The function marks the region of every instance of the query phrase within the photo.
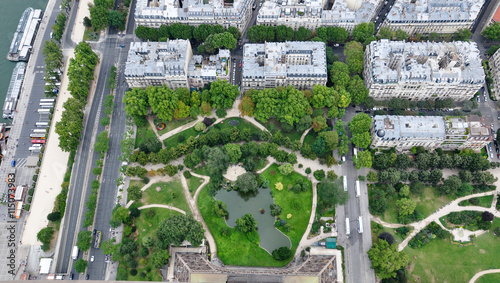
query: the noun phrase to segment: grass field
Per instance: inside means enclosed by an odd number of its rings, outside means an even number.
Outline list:
[[[200,194],[198,200],[198,206],[202,215],[214,238],[217,245],[218,253],[219,258],[227,265],[252,266],[275,266],[273,267],[285,266],[289,261],[278,262],[270,254],[263,249],[259,247],[257,243],[251,242],[245,235],[234,229],[230,228],[231,232],[230,236],[223,236],[220,231],[228,227],[223,218],[215,217],[213,212],[214,198],[208,195],[208,190],[203,189]],[[292,218],[286,219],[288,223],[292,225],[292,229],[284,234],[288,236],[292,243],[292,253],[294,253],[297,246],[307,227],[312,207],[312,189],[301,193],[295,193],[286,189],[279,191],[274,188],[275,182],[282,182],[285,189],[290,184],[295,184],[296,179],[303,178],[309,182],[306,178],[295,172],[287,176],[282,176],[278,171],[278,165],[274,164],[260,175],[271,181],[269,185],[273,187],[272,191],[275,203],[282,207],[282,215],[285,219],[287,214],[292,214]]]
[[[487,208],[491,207],[493,199],[493,195],[487,195],[489,196],[485,196],[469,199],[470,200],[465,200],[459,203],[460,206],[478,206]],[[473,200],[472,202],[476,201],[479,203],[475,204],[471,203],[471,200]]]
[[[317,137],[317,133],[312,130],[311,129],[307,135],[306,135],[304,139],[303,144],[308,144],[312,146]]]
[[[374,242],[376,238],[383,232],[387,232],[394,236],[395,242],[395,244],[401,243],[405,238],[400,234],[395,231],[397,229],[384,227],[375,222],[371,221],[371,229],[372,239]],[[408,235],[413,231],[413,227],[409,225],[410,231]]]
[[[497,274],[487,274],[480,277],[478,279],[476,282],[477,283],[496,283],[500,282],[500,273],[495,273]]]
[[[144,187],[145,185],[145,183],[141,180],[130,180],[130,182],[129,186],[131,186],[135,185],[139,187],[140,188]]]
[[[176,119],[172,119],[172,121],[167,121],[165,122],[158,118],[155,118],[154,121],[155,126],[156,124],[164,122],[166,126],[164,130],[158,131],[158,133],[160,136],[172,130],[182,126],[195,120],[195,119],[191,117],[189,117],[182,119],[178,120]]]
[[[164,140],[163,141],[164,145],[168,148],[175,147],[179,144],[185,142],[188,138],[192,136],[195,137],[200,133],[193,128],[195,127],[191,127]],[[181,142],[179,136],[183,136],[183,140]]]
[[[191,196],[195,196],[194,195],[196,191],[203,182],[203,180],[204,179],[200,178],[194,176],[191,176],[187,181],[190,193],[191,193]]]
[[[417,202],[416,210],[418,210],[423,216],[425,218],[429,216],[439,208],[453,200],[453,197],[447,196],[443,196],[439,195],[436,189],[432,187],[426,187],[423,192],[421,196],[411,194],[410,198]],[[384,215],[381,215],[381,219],[386,222],[391,223],[399,223],[398,218],[398,212],[395,204],[399,197],[388,198],[388,207]]]
[[[232,118],[228,118],[217,124],[210,126],[221,130],[228,128],[231,128],[236,127],[240,132],[244,129],[249,129],[252,134],[255,133],[260,133],[261,131],[260,129],[255,126],[251,123],[242,118],[236,117]],[[236,120],[240,122],[237,126],[232,126],[228,123],[233,120]]]
[[[493,268],[500,268],[500,263],[498,259],[500,252],[499,238],[493,234],[493,230],[500,225],[500,218],[495,218],[492,228],[487,233],[477,237],[475,245],[465,246],[451,245],[449,239],[441,240],[437,239],[433,240],[422,248],[414,249],[408,246],[404,251],[409,255],[410,263],[408,270],[410,274],[408,282],[468,282],[476,272]]]
[[[194,170],[195,173],[200,175],[209,176],[208,170],[206,166],[207,165],[204,165],[199,167]]]
[[[190,213],[190,209],[187,203],[182,186],[180,179],[175,180],[167,183],[163,182],[159,182],[152,185],[147,189],[143,193],[142,203],[147,204],[161,204],[170,205],[178,208],[185,211],[186,213]],[[157,187],[161,187],[160,191],[157,191]]]

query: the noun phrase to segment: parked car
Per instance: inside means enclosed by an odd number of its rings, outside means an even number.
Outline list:
[[[96,257],[92,256],[91,255],[90,262],[94,262],[95,258]]]
[[[89,280],[89,274],[86,274],[85,279],[85,280]]]
[[[73,280],[74,274],[72,273],[70,273],[69,280]]]
[[[493,153],[490,153],[490,158],[494,159],[493,158]]]

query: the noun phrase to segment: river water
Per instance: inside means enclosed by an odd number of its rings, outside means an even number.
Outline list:
[[[0,19],[2,26],[0,29],[0,110],[2,109],[12,73],[16,62],[10,62],[6,57],[14,34],[22,14],[27,7],[32,7],[36,9],[42,9],[45,13],[45,10],[48,0],[0,0]],[[5,121],[0,114],[0,122],[5,122]]]

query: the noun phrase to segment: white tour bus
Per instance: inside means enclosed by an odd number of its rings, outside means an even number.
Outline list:
[[[363,233],[363,229],[362,218],[363,217],[359,216],[358,223],[358,231],[359,233]]]

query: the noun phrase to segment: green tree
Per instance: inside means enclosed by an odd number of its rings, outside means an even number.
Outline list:
[[[369,132],[365,132],[361,133],[353,135],[352,140],[351,140],[355,146],[363,149],[367,149],[369,146],[371,142],[371,136]]]
[[[96,142],[94,146],[94,150],[98,152],[104,152],[104,153],[108,150],[109,146],[109,142],[110,140],[108,136],[108,132],[106,131],[102,131],[97,137],[97,138]]]
[[[333,131],[325,131],[318,134],[319,137],[323,138],[326,146],[326,151],[331,151],[337,148],[338,142],[338,136],[337,132]]]
[[[162,221],[156,233],[158,241],[157,246],[161,249],[165,249],[171,244],[178,246],[185,240],[189,241],[194,246],[199,246],[201,242],[204,237],[204,230],[202,224],[194,219],[191,215],[176,215]]]
[[[400,187],[399,195],[402,197],[409,197],[410,191],[410,187],[408,185],[404,185],[401,189]]]
[[[150,86],[146,89],[146,93],[148,97],[148,103],[151,107],[152,111],[161,119],[165,121],[171,121],[175,111],[178,107],[178,98],[175,92],[165,86],[157,87],[159,86]]]
[[[115,208],[113,209],[112,214],[110,221],[110,225],[114,228],[115,228],[121,225],[122,222],[124,222],[128,221],[129,217],[129,211],[128,209],[117,204]]]
[[[209,90],[210,98],[213,108],[231,108],[236,98],[239,94],[238,86],[234,86],[226,81],[223,81],[219,79],[217,81],[213,81]]]
[[[257,229],[257,223],[252,214],[248,213],[237,219],[236,222],[236,229],[244,233],[252,232],[253,231]]]
[[[139,149],[147,154],[152,153],[150,152],[157,153],[162,149],[162,145],[160,141],[156,135],[151,135],[144,137],[142,141],[139,145]]]
[[[213,34],[207,37],[207,38],[205,42],[205,48],[206,52],[213,53],[217,52],[219,50],[218,49],[222,48],[232,50],[236,48],[237,42],[237,41],[232,34],[228,32],[224,32],[224,33]]]
[[[60,212],[52,212],[47,215],[47,219],[50,221],[54,222],[59,220],[61,219],[61,215]]]
[[[433,41],[437,41],[439,40],[441,36],[437,33],[433,32],[429,34],[429,40],[435,42]]]
[[[148,93],[144,89],[140,88],[135,88],[126,92],[123,101],[125,105],[125,111],[128,115],[133,116],[142,116],[146,115],[149,106],[148,99]]]
[[[301,26],[301,27],[297,28],[299,29],[295,32],[295,40],[300,41],[308,41],[311,39],[312,35],[312,34],[311,30],[305,28]]]
[[[371,126],[372,120],[369,115],[368,115],[364,113],[358,113],[357,115],[353,117],[351,121],[348,123],[348,127],[350,131],[353,135],[365,132],[369,132]]]
[[[239,31],[236,27],[230,26],[229,28],[228,26],[227,32],[228,32],[237,40],[241,37],[241,33]]]
[[[239,191],[243,193],[253,192],[257,191],[258,187],[258,182],[256,177],[253,173],[247,172],[237,177],[236,183],[235,184]]]
[[[301,117],[297,123],[296,126],[296,130],[300,132],[302,132],[310,128],[312,124],[313,121],[310,115],[306,115],[302,117]]]
[[[392,32],[390,28],[388,27],[381,27],[378,33],[377,38],[382,39],[392,39]]]
[[[125,14],[117,10],[113,10],[109,11],[109,26],[113,27],[121,31],[125,29]]]
[[[61,39],[64,32],[66,20],[67,20],[66,14],[64,12],[60,12],[57,17],[56,20],[55,24],[52,26],[53,34],[53,38],[57,41],[59,42]]]
[[[326,149],[326,145],[325,141],[322,137],[318,137],[312,145],[312,149],[316,154],[316,155],[320,156],[324,154]]]
[[[363,23],[359,24],[353,29],[352,34],[352,38],[357,41],[361,43],[365,41],[370,36],[374,35],[375,31],[375,27],[373,22],[369,22],[371,23]]]
[[[48,40],[44,42],[44,46],[43,47],[42,52],[44,56],[46,66],[46,70],[49,71],[59,70],[62,66],[63,62],[63,55],[62,50],[59,44],[58,44],[53,40]]]
[[[387,279],[396,277],[397,271],[406,266],[409,262],[409,258],[403,251],[399,252],[398,251],[396,246],[389,246],[388,242],[384,240],[380,240],[379,242],[374,244],[367,253],[369,258],[372,262],[372,267],[375,271],[375,273],[379,278],[383,279]]]
[[[284,246],[274,250],[272,253],[272,254],[275,260],[282,261],[289,259],[292,254],[290,249],[288,247]]]
[[[454,39],[460,41],[468,41],[471,39],[472,35],[471,31],[467,28],[463,28],[465,29],[460,29],[455,32],[454,35]]]
[[[237,163],[241,157],[242,153],[241,154],[240,146],[237,144],[227,143],[229,144],[224,145],[224,148],[230,159],[230,162],[233,163]]]
[[[268,41],[272,42],[275,38],[275,28],[272,26],[259,25],[255,25],[248,28],[247,34],[248,38],[251,42],[256,43]]]
[[[77,260],[76,260],[74,264],[74,268],[76,272],[81,273],[85,273],[85,271],[87,267],[88,263],[87,261],[81,258]]]
[[[395,34],[396,40],[402,41],[400,40],[407,40],[409,37],[409,35],[404,31],[400,29],[399,29],[395,31]]]
[[[79,140],[83,129],[83,103],[74,98],[70,97],[63,105],[64,110],[62,114],[61,120],[57,122],[55,130],[59,137],[59,147],[64,151],[69,152],[73,150],[76,150],[79,144]]]
[[[320,116],[313,118],[313,120],[312,127],[315,132],[319,132],[323,130],[323,129],[327,127],[326,119],[324,117]]]
[[[361,73],[363,69],[363,61],[364,57],[363,46],[362,44],[356,41],[351,41],[346,44],[344,50],[344,54],[346,57],[346,62],[348,66],[350,73]]]
[[[92,240],[92,232],[90,231],[81,231],[80,233],[79,231],[77,238],[77,242],[76,244],[79,250],[86,251],[90,249]]]
[[[354,75],[350,80],[346,90],[350,93],[352,101],[353,104],[358,105],[359,105],[365,102],[368,97],[368,89],[365,87],[363,79],[361,79],[358,75]]]
[[[286,164],[283,164],[278,167],[279,171],[282,175],[286,176],[290,174],[294,171],[293,165],[289,163],[284,163]]]
[[[102,6],[96,6],[90,8],[91,23],[94,28],[98,30],[103,30],[108,27],[109,23],[109,13],[108,9]]]
[[[333,63],[331,68],[330,70],[331,82],[333,83],[334,87],[338,89],[341,88],[346,88],[349,83],[350,79],[349,72],[350,74],[349,67],[349,66],[342,62],[338,61]]]
[[[334,181],[328,179],[322,182],[317,185],[318,203],[318,209],[321,214],[323,214],[333,210],[337,204],[342,205],[346,203],[349,198],[348,192],[343,190],[343,185],[340,184],[340,180]]]
[[[370,151],[366,150],[364,151],[359,151],[357,155],[358,156],[353,156],[353,162],[358,170],[364,167],[367,168],[371,168],[372,166],[372,156]]]
[[[498,40],[500,37],[500,24],[496,22],[494,22],[483,30],[481,33],[481,35],[482,35],[488,39],[494,41]]]
[[[130,200],[139,201],[142,197],[142,191],[140,187],[136,185],[130,185],[127,190],[127,194]]]
[[[161,268],[168,264],[168,262],[170,257],[170,253],[169,255],[168,250],[164,249],[166,250],[159,250],[153,253],[151,257],[151,261],[154,267],[157,268]]]
[[[247,96],[244,96],[241,102],[238,107],[243,117],[246,115],[247,116],[252,117],[254,113],[255,105],[251,98]]]
[[[37,234],[37,238],[42,244],[46,245],[50,244],[50,243],[53,238],[54,232],[55,232],[52,227],[48,227],[41,229]]]
[[[218,200],[214,202],[214,214],[219,217],[222,217],[227,218],[229,214],[227,210],[226,204],[223,202],[219,200]]]
[[[413,214],[416,207],[416,203],[414,200],[407,198],[404,198],[397,200],[395,204],[398,209],[398,213],[400,217],[404,217]]]
[[[112,256],[118,253],[119,249],[119,245],[115,244],[116,240],[113,236],[112,238],[102,242],[101,247],[103,254],[111,254]]]
[[[293,28],[285,26],[286,25],[280,25],[276,27],[276,41],[280,42],[291,41],[294,39],[294,32]]]

